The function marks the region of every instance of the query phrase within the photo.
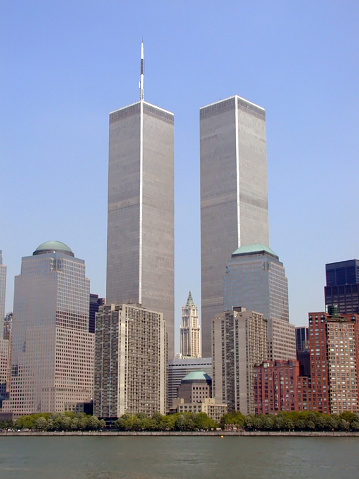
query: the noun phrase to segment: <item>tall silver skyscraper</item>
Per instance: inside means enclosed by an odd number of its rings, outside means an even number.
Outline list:
[[[242,245],[260,243],[269,246],[266,147],[265,109],[237,96],[226,99],[201,108],[200,116],[201,234],[201,287],[202,309],[202,353],[205,357],[211,355],[211,321],[215,314],[223,311],[223,277],[227,263],[230,259],[233,252]]]
[[[5,303],[6,283],[6,274],[7,268],[6,266],[2,264],[2,252],[0,249],[0,339],[2,338],[3,324],[3,323],[5,316]]]
[[[288,290],[288,283],[283,265],[276,254],[269,248],[261,244],[242,246],[233,253],[231,259],[227,264],[223,282],[224,294],[224,310],[228,311],[236,307],[244,307],[263,314],[264,319],[268,321],[268,352],[270,360],[283,359],[292,359],[296,358],[295,341],[295,326],[289,323]]]
[[[143,52],[142,50],[141,68],[140,101],[111,113],[109,119],[109,156],[108,201],[107,272],[107,284],[106,303],[137,303],[148,309],[163,313],[168,334],[168,353],[170,358],[174,356],[174,114],[144,101],[143,96]]]

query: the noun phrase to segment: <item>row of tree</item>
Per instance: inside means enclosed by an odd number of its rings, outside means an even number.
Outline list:
[[[209,430],[218,427],[217,423],[205,413],[192,413],[187,412],[183,413],[177,413],[165,416],[155,412],[152,417],[147,417],[145,414],[141,413],[133,415],[125,414],[115,421],[115,428],[122,431],[182,431]]]
[[[235,427],[240,430],[256,431],[359,431],[359,413],[345,412],[339,415],[334,414],[328,415],[313,411],[306,412],[280,412],[276,415],[243,415],[239,412],[231,412],[222,417],[219,425],[204,413],[178,413],[165,416],[155,412],[152,417],[148,417],[143,413],[133,415],[125,414],[118,419],[113,426],[117,429],[123,431],[179,431],[212,430],[220,426],[223,430]],[[105,429],[106,425],[105,421],[96,417],[82,413],[64,412],[66,413],[41,413],[23,416],[14,421],[0,422],[0,429],[22,429],[49,431],[81,431]]]
[[[314,411],[292,412],[280,412],[276,415],[263,415],[263,414],[243,416],[240,412],[235,412],[227,414],[221,418],[220,427],[225,430],[229,425],[233,425],[239,429],[265,431],[288,431],[292,430],[297,431],[359,431],[359,414],[346,411],[339,415],[335,414],[324,414]]]
[[[47,431],[78,431],[97,430],[106,428],[106,424],[104,420],[99,420],[96,416],[88,415],[81,413],[66,412],[64,413],[41,413],[22,416],[15,421],[0,422],[0,428],[23,430],[25,429]]]

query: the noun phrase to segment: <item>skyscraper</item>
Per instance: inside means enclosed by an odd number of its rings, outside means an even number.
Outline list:
[[[288,292],[288,283],[283,265],[276,254],[269,248],[261,244],[242,246],[235,251],[227,265],[223,283],[224,297],[224,309],[228,311],[235,307],[244,307],[263,314],[268,323],[268,347],[269,359],[296,359],[295,326],[289,323]]]
[[[212,321],[212,331],[213,353],[212,357],[213,373],[212,379],[213,395],[217,403],[226,403],[229,411],[237,410],[245,415],[254,413],[253,368],[255,364],[261,363],[267,359],[267,323],[262,314],[246,310],[246,308],[234,308],[233,310],[218,314]]]
[[[7,410],[11,410],[15,416],[38,412],[59,412],[81,408],[85,402],[90,402],[93,394],[93,375],[94,335],[88,332],[90,283],[85,276],[85,262],[77,258],[68,246],[58,241],[49,241],[39,246],[32,255],[22,259],[21,274],[15,277],[14,304],[12,335],[10,401],[5,401]]]
[[[103,298],[99,298],[97,294],[90,294],[89,309],[89,332],[94,333],[95,333],[95,316],[98,311],[100,306],[105,304],[105,299]]]
[[[326,265],[326,275],[325,298],[325,302],[326,306],[331,306],[336,305],[339,313],[359,313],[359,261],[354,259],[355,260],[350,260],[327,264]]]
[[[188,297],[186,305],[182,306],[182,325],[180,329],[180,351],[182,357],[197,358],[201,356],[200,345],[200,328],[198,322],[198,307],[194,303],[191,293],[190,291]]]
[[[261,243],[267,247],[269,243],[268,221],[267,167],[266,160],[266,134],[265,109],[237,96],[226,99],[201,108],[200,115],[201,235],[201,243],[202,355],[208,357],[211,353],[211,321],[215,314],[223,311],[223,277],[226,265],[234,251],[242,245]]]
[[[141,67],[141,82],[140,101],[111,113],[109,119],[109,154],[107,264],[107,282],[106,303],[135,303],[149,309],[163,313],[168,334],[168,347],[169,357],[174,357],[174,117],[172,113],[144,101],[143,96],[143,53]]]
[[[126,413],[132,414],[144,413],[150,416],[155,412],[166,413],[167,387],[167,349],[166,326],[162,313],[147,310],[136,305],[120,304],[101,305],[96,317],[95,366],[94,395],[94,414],[102,418],[115,419]]]
[[[2,252],[0,249],[0,331],[2,331],[3,327],[3,323],[5,316],[5,304],[6,284],[6,274],[7,268],[2,262]]]

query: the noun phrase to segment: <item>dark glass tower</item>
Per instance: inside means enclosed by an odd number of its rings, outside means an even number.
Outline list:
[[[359,261],[355,259],[345,261],[327,264],[326,265],[326,274],[325,299],[326,306],[336,305],[338,309],[338,313],[359,313]]]

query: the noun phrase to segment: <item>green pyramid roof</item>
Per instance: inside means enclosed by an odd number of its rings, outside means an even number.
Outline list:
[[[211,377],[209,375],[202,371],[193,371],[189,373],[181,380],[184,381],[197,381],[201,380],[206,381],[211,381]]]
[[[268,247],[262,244],[258,243],[259,244],[244,245],[237,249],[232,255],[233,256],[244,255],[257,254],[266,253],[275,257],[278,258],[278,257],[275,252]]]

